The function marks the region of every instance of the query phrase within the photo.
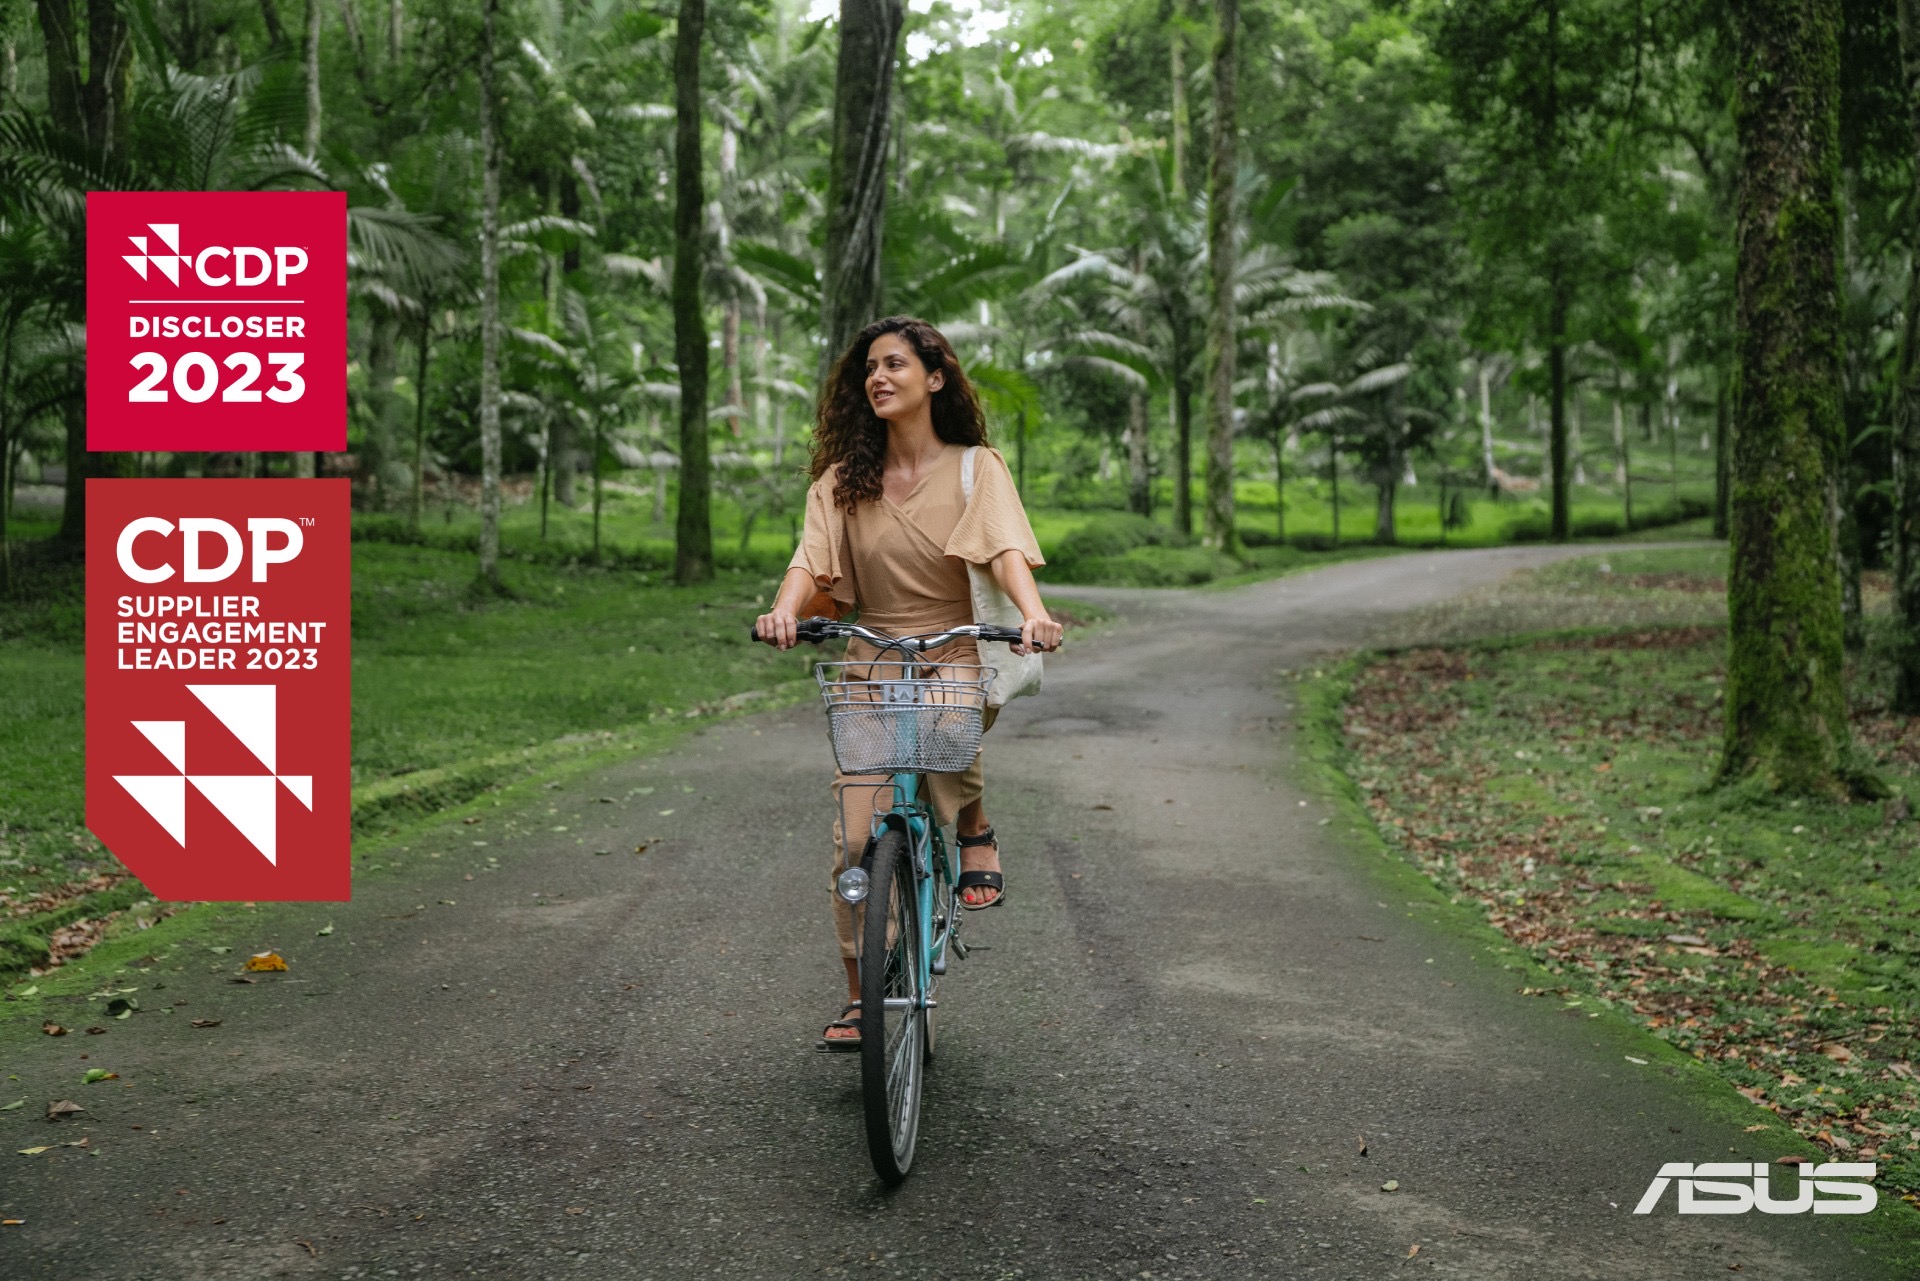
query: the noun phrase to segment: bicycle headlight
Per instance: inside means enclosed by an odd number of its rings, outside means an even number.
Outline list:
[[[849,904],[858,904],[867,897],[870,887],[869,873],[862,867],[856,866],[845,869],[837,879],[837,892],[841,898]]]

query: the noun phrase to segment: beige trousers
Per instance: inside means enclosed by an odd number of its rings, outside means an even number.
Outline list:
[[[874,817],[891,809],[896,798],[887,775],[855,776],[837,772],[830,789],[836,814],[832,830],[834,856],[829,885],[836,931],[842,958],[851,959],[857,955],[856,938],[856,911],[831,889],[840,872],[860,859],[873,826]],[[982,750],[965,772],[922,775],[924,793],[934,811],[938,825],[952,825],[959,810],[983,796]],[[983,733],[993,725],[999,708],[986,707],[983,714]],[[850,843],[848,833],[855,834]]]

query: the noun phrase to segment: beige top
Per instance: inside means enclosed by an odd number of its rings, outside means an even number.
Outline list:
[[[843,608],[858,607],[862,623],[893,634],[933,631],[973,621],[967,563],[987,564],[1007,550],[1019,550],[1032,568],[1045,564],[1004,459],[995,449],[983,448],[976,454],[971,502],[963,496],[960,467],[966,446],[947,444],[942,456],[899,505],[884,497],[859,503],[851,513],[834,504],[832,470],[815,479],[808,492],[804,534],[788,568],[804,568]]]

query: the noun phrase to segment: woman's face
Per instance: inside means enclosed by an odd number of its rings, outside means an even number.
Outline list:
[[[905,421],[924,411],[930,396],[944,385],[944,374],[940,371],[929,372],[912,346],[901,335],[888,333],[874,339],[867,352],[865,390],[875,416],[891,422]]]

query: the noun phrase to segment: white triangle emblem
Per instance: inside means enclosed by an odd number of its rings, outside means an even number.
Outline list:
[[[187,687],[222,723],[271,772],[276,770],[276,704],[277,687],[271,684],[237,685],[191,685]]]
[[[116,780],[178,844],[185,848],[185,778],[179,775],[155,776],[114,776]]]
[[[179,772],[185,774],[185,721],[132,721],[133,725],[165,758]]]
[[[269,862],[277,865],[276,832],[276,808],[277,792],[274,778],[266,775],[192,776],[188,779]]]

